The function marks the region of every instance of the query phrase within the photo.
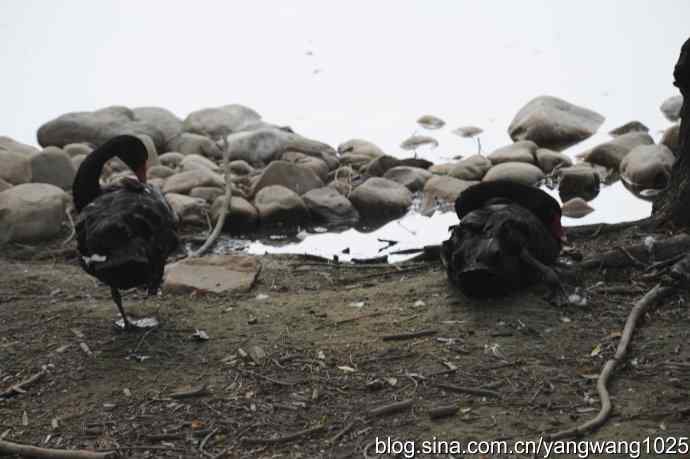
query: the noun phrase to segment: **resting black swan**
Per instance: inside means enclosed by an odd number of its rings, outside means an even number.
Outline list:
[[[81,265],[86,272],[110,286],[112,297],[122,316],[125,328],[133,327],[124,311],[119,290],[140,286],[147,286],[149,294],[157,292],[162,282],[166,258],[178,245],[175,214],[158,188],[146,184],[146,163],[148,156],[145,145],[139,138],[129,135],[121,135],[111,139],[88,155],[81,164],[74,180],[73,189],[75,207],[79,214],[76,226],[77,239]],[[102,188],[99,181],[102,169],[106,162],[117,155],[136,175],[138,180],[126,178],[118,184]]]
[[[541,279],[546,281],[554,290],[554,294],[561,294],[562,290],[557,276],[549,265],[555,264],[565,235],[561,224],[561,210],[557,201],[541,190],[536,188],[506,181],[495,181],[477,184],[463,191],[456,200],[455,208],[461,223],[451,228],[451,238],[443,243],[441,252],[442,260],[447,270],[449,280],[468,296],[485,297],[503,295]]]

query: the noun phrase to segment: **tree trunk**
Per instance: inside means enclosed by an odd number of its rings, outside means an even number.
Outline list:
[[[674,71],[674,85],[680,89],[684,99],[681,111],[681,121],[679,135],[679,143],[676,161],[673,167],[669,187],[654,203],[652,215],[660,226],[668,226],[690,228],[690,141],[689,136],[690,132],[690,39],[688,39],[682,47],[681,52]]]

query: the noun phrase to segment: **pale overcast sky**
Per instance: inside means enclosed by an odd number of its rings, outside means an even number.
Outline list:
[[[599,111],[608,118],[595,142],[603,139],[610,128],[637,118],[656,131],[668,126],[657,108],[665,98],[676,93],[670,76],[682,42],[689,36],[690,1],[682,0],[619,1],[591,0],[572,2],[559,1],[363,0],[217,1],[1,0],[0,5],[0,45],[3,55],[0,124],[0,134],[33,144],[40,124],[62,113],[77,110],[90,110],[113,104],[130,106],[155,105],[169,108],[182,117],[194,109],[238,102],[258,110],[268,121],[290,125],[302,133],[334,145],[353,137],[368,138],[397,155],[399,143],[414,131],[416,117],[428,112],[445,118],[451,128],[439,135],[443,157],[472,152],[475,144],[447,133],[454,127],[473,123],[487,130],[482,138],[486,151],[509,142],[506,127],[517,110],[535,95],[551,94]]]

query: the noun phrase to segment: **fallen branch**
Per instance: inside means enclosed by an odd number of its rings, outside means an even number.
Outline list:
[[[357,421],[358,420],[354,420],[349,423],[340,431],[333,437],[330,439],[326,442],[330,444],[334,444],[338,441],[345,435],[353,428]]]
[[[616,268],[630,266],[632,259],[636,259],[633,264],[647,266],[643,264],[652,262],[651,254],[644,244],[636,244],[623,248],[621,247],[583,260],[577,267],[584,269],[603,267]],[[659,240],[653,245],[654,257],[662,259],[673,257],[682,252],[686,252],[690,250],[690,235],[685,234],[681,234],[664,240]]]
[[[411,407],[414,401],[412,398],[405,400],[385,405],[371,409],[367,413],[367,417],[378,417],[396,413],[400,412],[407,409]]]
[[[626,353],[638,320],[647,310],[672,290],[672,287],[663,287],[659,283],[634,305],[627,319],[614,357],[606,362],[600,375],[597,381],[597,389],[601,403],[601,409],[596,417],[586,422],[575,427],[554,433],[546,436],[545,439],[551,441],[575,436],[579,436],[589,431],[595,430],[605,424],[610,415],[612,404],[608,393],[607,386],[608,381],[616,366],[624,357]]]
[[[208,388],[208,386],[204,384],[205,385],[196,386],[189,390],[185,391],[177,391],[170,394],[169,397],[173,399],[184,399],[196,397],[201,397],[205,396],[210,395]]]
[[[12,396],[25,393],[26,391],[25,389],[29,387],[44,377],[47,373],[44,369],[23,381],[18,384],[11,386],[5,391],[0,394],[0,399],[4,399],[12,397]]]
[[[229,149],[226,135],[223,135],[223,166],[226,190],[225,191],[225,200],[217,221],[212,233],[209,236],[205,243],[197,250],[191,253],[188,257],[198,257],[204,254],[208,249],[214,245],[222,230],[225,224],[226,217],[231,205],[232,189],[230,178],[230,172],[228,168],[229,158]]]
[[[232,368],[236,371],[254,376],[260,378],[277,385],[288,387],[297,385],[302,383],[304,381],[302,380],[294,382],[278,380],[260,374],[253,371],[239,368]]]
[[[461,386],[445,383],[434,383],[433,386],[442,389],[452,392],[468,394],[472,395],[492,397],[497,398],[501,398],[501,394],[498,392],[486,389],[474,388],[469,387]]]
[[[322,424],[317,426],[282,436],[270,438],[252,437],[245,437],[241,439],[242,443],[249,444],[277,444],[289,442],[296,439],[316,433],[322,431],[326,426]]]
[[[438,419],[453,416],[457,413],[459,409],[458,405],[454,404],[450,405],[439,406],[432,408],[428,412],[430,419]]]
[[[429,336],[436,334],[439,330],[433,329],[420,330],[422,331],[404,333],[391,335],[386,335],[382,337],[382,341],[391,341],[406,340]]]
[[[63,450],[43,448],[0,440],[0,456],[5,455],[18,455],[22,457],[45,459],[107,459],[116,458],[119,456],[115,451],[101,452],[96,452],[81,450]]]

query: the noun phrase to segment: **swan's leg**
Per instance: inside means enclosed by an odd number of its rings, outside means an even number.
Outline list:
[[[124,329],[130,329],[134,327],[130,322],[126,315],[122,305],[122,301],[120,293],[116,288],[111,287],[111,295],[118,308],[121,315],[123,319]]]
[[[521,260],[528,266],[536,271],[551,290],[551,294],[549,296],[549,301],[557,305],[563,305],[567,304],[567,296],[564,288],[559,278],[554,269],[542,263],[533,256],[527,249],[523,249],[520,255]]]

